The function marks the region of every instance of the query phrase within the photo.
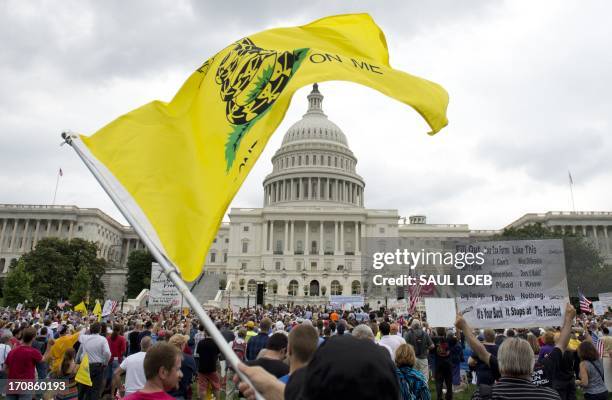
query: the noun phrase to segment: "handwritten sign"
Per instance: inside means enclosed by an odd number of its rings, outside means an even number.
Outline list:
[[[176,287],[164,273],[161,267],[158,263],[152,263],[149,299],[148,307],[157,308],[172,306],[172,307],[177,308],[181,306],[181,295]]]
[[[563,244],[562,239],[545,240],[493,241],[457,245],[457,251],[464,251],[467,245],[470,251],[483,251],[485,261],[483,265],[468,265],[458,274],[488,273],[493,277],[492,286],[457,287],[457,305],[471,326],[479,328],[491,327],[497,328],[557,326],[562,325],[564,308],[569,298],[568,293]]]

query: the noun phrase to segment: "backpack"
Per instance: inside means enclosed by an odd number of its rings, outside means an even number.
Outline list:
[[[419,336],[415,336],[415,332],[409,330],[407,342],[412,343],[414,338],[414,346],[415,354],[418,358],[422,358],[427,355],[427,350],[425,347],[425,332],[421,330]]]
[[[240,343],[235,340],[234,341],[232,345],[232,349],[241,361],[245,360],[246,349],[247,345],[245,341]]]

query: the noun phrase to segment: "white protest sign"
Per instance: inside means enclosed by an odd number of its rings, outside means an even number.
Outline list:
[[[350,305],[354,307],[363,307],[364,303],[364,299],[363,296],[359,295],[344,296],[340,295],[330,295],[330,305],[333,307],[341,307],[344,305]]]
[[[158,263],[152,263],[150,288],[149,297],[149,307],[164,307],[171,306],[176,308],[180,307],[181,301],[181,295],[177,288],[170,280],[163,271],[161,267]]]
[[[600,316],[605,315],[606,309],[607,308],[603,302],[601,301],[595,301],[592,303],[593,307],[593,311],[595,315]]]
[[[467,247],[470,252],[483,252],[485,261],[482,265],[471,264],[459,271],[459,274],[472,274],[477,273],[490,274],[494,280],[492,286],[480,286],[458,287],[457,304],[470,326],[478,328],[507,328],[557,326],[562,325],[565,306],[569,299],[562,239],[532,240],[480,242],[457,246],[458,251]]]
[[[606,307],[612,307],[612,292],[609,292],[605,293],[600,293],[598,297],[599,297],[599,301]]]
[[[427,322],[430,327],[453,327],[456,317],[456,307],[454,298],[425,298],[425,306],[427,317]]]

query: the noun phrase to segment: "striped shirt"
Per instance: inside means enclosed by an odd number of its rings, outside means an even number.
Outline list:
[[[480,389],[475,392],[471,400],[482,400],[490,398],[492,400],[503,400],[507,399],[520,400],[559,400],[561,399],[557,391],[551,388],[539,386],[536,386],[529,381],[524,379],[504,377],[500,379],[497,383],[492,386],[492,390],[491,397],[481,397],[480,393]]]

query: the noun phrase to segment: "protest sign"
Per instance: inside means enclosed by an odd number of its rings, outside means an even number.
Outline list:
[[[612,307],[612,292],[609,292],[605,293],[600,293],[598,297],[599,297],[599,299],[605,307]]]
[[[427,321],[430,327],[453,327],[456,317],[456,306],[454,298],[425,298],[425,306],[427,317]]]
[[[341,307],[349,305],[353,307],[362,307],[364,304],[364,300],[363,296],[359,295],[346,296],[338,295],[330,295],[330,305],[333,307]]]
[[[148,307],[155,308],[161,308],[171,306],[175,308],[181,307],[181,295],[180,293],[174,284],[164,273],[161,267],[158,263],[152,263],[149,299]]]
[[[591,304],[593,305],[593,309],[594,315],[599,316],[605,315],[606,309],[607,308],[604,303],[605,302],[599,301],[595,301]]]
[[[563,244],[562,239],[546,240],[492,241],[456,245],[456,251],[479,251],[484,254],[485,262],[481,265],[469,265],[459,271],[459,275],[477,273],[490,274],[493,278],[491,286],[466,286],[457,288],[457,305],[469,324],[474,327],[483,328],[489,327],[498,328],[545,326],[562,326],[564,307],[569,298],[568,293]]]

